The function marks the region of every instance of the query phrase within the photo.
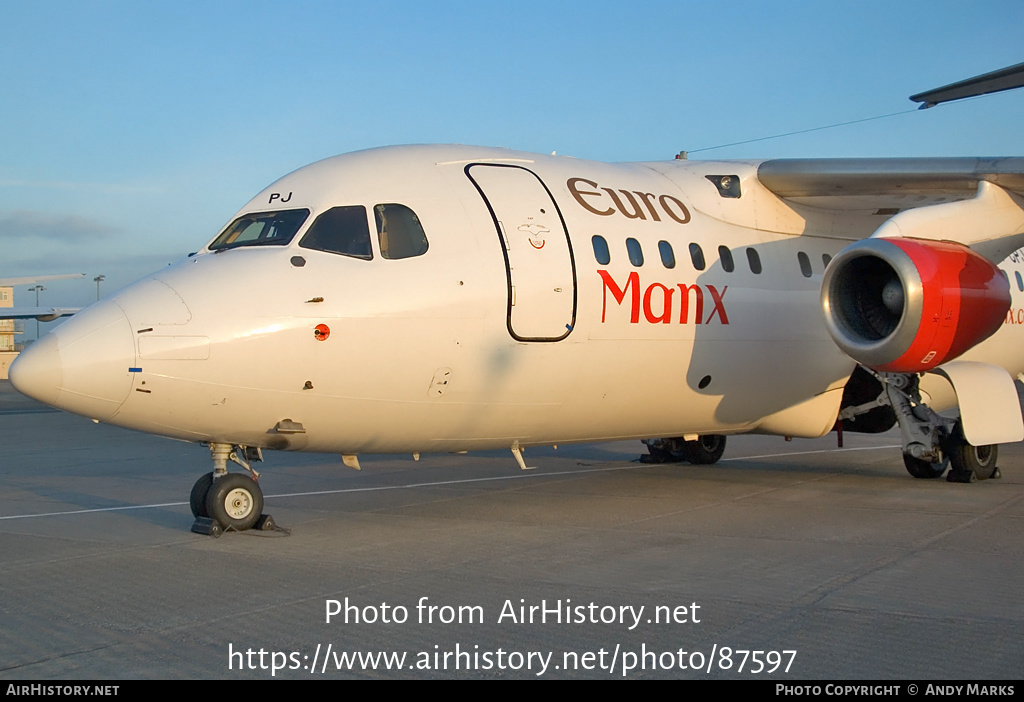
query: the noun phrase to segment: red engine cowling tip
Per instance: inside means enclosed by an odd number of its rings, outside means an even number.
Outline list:
[[[903,238],[881,238],[858,241],[840,252],[830,264],[823,279],[821,297],[826,325],[831,336],[843,351],[867,367],[886,372],[923,372],[955,358],[995,333],[1003,322],[1010,305],[1009,283],[994,263],[958,243]]]

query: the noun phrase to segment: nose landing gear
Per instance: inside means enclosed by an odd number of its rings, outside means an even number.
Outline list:
[[[262,513],[264,502],[262,491],[258,483],[259,474],[250,466],[250,462],[261,461],[261,450],[221,443],[213,443],[209,445],[215,470],[200,477],[194,485],[190,497],[190,507],[195,519],[191,531],[219,537],[226,530],[242,531],[253,528],[265,531],[275,530],[276,526],[271,516]],[[227,460],[242,466],[249,474],[227,472]]]

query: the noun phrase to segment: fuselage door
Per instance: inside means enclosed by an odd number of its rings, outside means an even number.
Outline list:
[[[576,284],[571,243],[561,214],[548,189],[535,173],[519,166],[481,164],[472,164],[466,168],[467,174],[476,185],[490,210],[506,266],[508,282],[508,330],[515,339],[525,341],[557,341],[569,335],[575,322],[576,300]]]

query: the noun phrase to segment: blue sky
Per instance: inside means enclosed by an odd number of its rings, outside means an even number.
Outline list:
[[[50,284],[40,301],[47,304],[83,304],[95,297],[94,275],[106,274],[105,294],[199,248],[259,189],[295,168],[336,153],[395,143],[454,142],[491,145],[611,161],[668,159],[678,152],[912,109],[910,94],[1023,61],[1024,4],[1017,2],[910,1],[806,2],[457,2],[213,2],[0,0],[0,276],[81,271],[87,279]],[[694,154],[693,159],[857,156],[1024,155],[1022,90],[845,127]],[[28,305],[31,294],[19,287],[15,302]]]

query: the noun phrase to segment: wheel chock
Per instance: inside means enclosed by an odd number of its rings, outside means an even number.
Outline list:
[[[207,517],[197,517],[194,522],[191,528],[192,532],[204,535],[209,535],[216,538],[221,536],[223,532],[223,527],[218,521]]]
[[[272,516],[267,514],[262,514],[251,529],[259,531],[276,531],[278,527]]]

